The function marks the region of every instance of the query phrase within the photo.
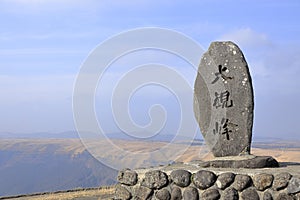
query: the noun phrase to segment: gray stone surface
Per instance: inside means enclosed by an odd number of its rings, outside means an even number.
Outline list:
[[[291,196],[285,193],[280,193],[276,199],[277,200],[293,200],[295,199]]]
[[[136,172],[129,169],[124,169],[120,171],[119,171],[117,179],[118,179],[118,182],[126,185],[132,186],[136,184],[138,180],[138,176]]]
[[[124,187],[120,184],[117,184],[116,186],[115,193],[115,197],[114,197],[115,199],[128,200],[131,198],[131,193]]]
[[[218,176],[216,183],[217,187],[223,190],[224,189],[228,187],[231,183],[233,183],[235,176],[235,174],[230,172],[226,172],[228,173],[223,173]]]
[[[185,170],[184,170],[178,169],[180,170],[175,170],[171,172],[170,176],[172,181],[177,185],[181,187],[186,187],[190,184],[191,180],[191,173],[189,171]]]
[[[300,193],[297,193],[295,196],[295,200],[300,200]]]
[[[220,194],[218,190],[216,189],[207,189],[209,190],[205,190],[201,195],[201,199],[206,200],[216,200],[220,199]]]
[[[236,190],[241,191],[242,191],[246,188],[250,186],[252,183],[251,177],[247,175],[236,175],[235,180],[233,184],[233,186]]]
[[[173,187],[171,193],[171,200],[182,200],[182,193],[180,188],[178,187]]]
[[[199,195],[198,190],[194,187],[190,187],[192,186],[188,187],[184,190],[183,195],[183,199],[186,200],[199,200]]]
[[[254,104],[253,101],[253,92],[251,79],[247,63],[242,52],[237,45],[231,42],[213,42],[206,53],[202,57],[194,87],[194,110],[195,116],[206,142],[210,147],[214,156],[218,157],[225,156],[235,156],[243,154],[249,154],[252,135],[253,115]]]
[[[136,199],[147,200],[151,198],[153,192],[154,191],[146,187],[142,186],[135,186],[133,189],[133,199]]]
[[[292,177],[289,182],[288,185],[287,190],[289,194],[294,194],[300,192],[300,178],[294,177]]]
[[[171,196],[168,190],[164,188],[155,192],[155,197],[159,200],[170,200]]]
[[[273,189],[277,190],[281,190],[287,187],[288,183],[292,176],[290,176],[292,175],[286,172],[282,173],[280,173],[275,175],[274,178],[273,187],[272,185]]]
[[[229,188],[225,189],[223,194],[222,196],[222,200],[237,200],[239,199],[239,195],[237,190],[233,188]]]
[[[217,178],[217,177],[213,172],[204,170],[201,170],[193,174],[193,182],[197,188],[198,187],[200,189],[206,189],[212,186],[215,182]]]
[[[236,160],[231,157],[222,157],[228,159],[226,160],[224,159],[220,160],[213,160],[204,162],[200,162],[197,164],[201,167],[205,167],[205,168],[209,167],[218,168],[258,168],[275,167],[279,167],[279,165],[277,161],[272,157],[268,156],[236,156],[237,158],[246,157],[252,157],[248,159],[236,159]]]
[[[263,196],[263,200],[273,200],[272,194],[269,192],[265,192]]]
[[[262,173],[254,175],[253,179],[253,183],[256,188],[258,189],[256,190],[263,191],[268,188],[272,186],[273,180],[274,179],[273,175],[264,173]]]
[[[255,188],[248,188],[244,190],[241,194],[241,199],[244,200],[260,200],[259,196]]]
[[[152,171],[146,172],[145,175],[144,179],[142,180],[141,185],[147,187],[151,189],[159,189],[163,187],[168,184],[168,179],[167,175],[163,172],[159,170],[154,170]]]

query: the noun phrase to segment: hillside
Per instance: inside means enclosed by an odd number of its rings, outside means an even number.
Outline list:
[[[43,192],[50,192],[74,189],[77,188],[87,188],[111,185],[115,183],[117,171],[104,165],[94,158],[90,154],[84,147],[79,139],[1,139],[0,144],[0,196],[5,196]],[[280,141],[258,142],[253,144],[252,153],[256,155],[270,155],[282,162],[300,162],[300,145],[299,141]],[[116,152],[107,145],[107,141],[103,141],[100,153],[102,157],[110,157],[130,167],[135,166],[155,166],[166,160],[165,155],[159,156],[152,158],[148,155],[137,156],[131,160]],[[150,150],[159,150],[159,148],[167,144],[166,142],[151,142],[119,140],[112,141],[120,147],[131,152],[146,152]],[[209,151],[202,146],[200,142],[191,145],[189,148],[177,161],[185,162],[202,159],[206,160],[212,158],[211,154],[206,152]],[[176,147],[179,151],[183,144],[177,144]]]
[[[62,190],[67,190],[77,188],[97,187],[103,185],[110,185],[115,183],[116,171],[103,165],[94,158],[85,150],[80,141],[75,139],[65,140],[58,139],[28,140],[17,139],[17,140],[8,139],[8,140],[0,140],[0,196],[4,196],[31,193]]]

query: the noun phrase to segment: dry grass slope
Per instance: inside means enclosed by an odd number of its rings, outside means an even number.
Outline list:
[[[78,200],[85,200],[112,199],[114,190],[113,186],[103,188],[83,189],[60,192],[29,195],[11,197],[7,198],[2,197],[1,199],[32,200],[63,200],[67,199]],[[1,149],[11,148],[13,144],[15,148],[21,148],[23,152],[28,151],[36,150],[36,145],[40,147],[39,151],[47,151],[47,145],[61,144],[54,152],[58,154],[65,152],[72,152],[72,155],[75,156],[83,152],[85,148],[80,142],[79,140],[41,140],[31,141],[27,140],[11,142],[13,141],[0,141]],[[273,143],[267,143],[256,145],[252,150],[252,154],[257,155],[267,155],[272,156],[280,162],[300,162],[300,148],[299,141],[295,141],[293,142],[288,142],[277,145]],[[114,140],[115,144],[127,151],[134,152],[143,152],[159,150],[160,147],[167,144],[163,142],[152,142],[134,141]],[[208,160],[212,158],[212,155],[205,146],[191,145],[186,152],[179,157],[176,161],[181,162],[188,162],[194,160]],[[102,151],[107,155],[114,155],[118,159],[123,159],[120,156],[107,147],[106,151]],[[150,158],[146,156],[138,159],[144,162]],[[180,149],[182,146],[178,144],[177,148]],[[165,158],[156,158],[159,160]]]
[[[105,200],[112,199],[114,192],[114,187],[112,186],[110,187],[93,188],[85,189],[79,189],[67,191],[60,191],[52,193],[41,193],[26,195],[14,196],[8,197],[4,197],[0,198],[2,200]]]

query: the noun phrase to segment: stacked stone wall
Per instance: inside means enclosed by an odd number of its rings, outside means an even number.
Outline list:
[[[266,200],[300,200],[300,177],[294,176],[288,172],[270,173],[255,173],[255,169],[253,169],[253,173],[249,174],[224,171],[216,171],[204,169],[201,169],[195,172],[183,169],[176,169],[171,171],[155,170],[149,170],[143,173],[138,173],[135,171],[128,169],[120,171],[118,175],[118,182],[115,193],[115,199],[130,200],[130,199],[159,200],[178,200],[182,199],[187,200],[196,200],[200,199],[207,200],[215,200],[219,199],[230,200],[240,199],[251,200],[261,199]]]

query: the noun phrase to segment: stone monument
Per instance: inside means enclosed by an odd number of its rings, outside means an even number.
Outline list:
[[[258,157],[250,155],[250,151],[252,135],[254,100],[252,82],[248,66],[244,56],[242,52],[238,46],[232,42],[212,42],[207,52],[203,54],[194,87],[194,112],[202,134],[205,140],[215,157],[224,157],[233,156],[233,158],[223,159],[219,159],[209,162],[209,165],[213,165],[221,167],[263,167],[278,166],[277,161],[271,157]]]
[[[206,162],[198,161],[193,161],[186,163],[175,163],[167,165],[133,170],[124,169],[119,172],[115,193],[115,199],[129,200],[133,199],[186,200],[251,199],[255,200],[264,199],[300,199],[300,170],[296,163],[277,168],[269,168],[279,166],[278,162],[270,156],[255,156],[250,154],[252,132],[254,101],[251,78],[245,58],[238,46],[231,42],[213,42],[202,58],[195,83],[194,104],[194,112],[205,140],[210,147],[215,159]]]

